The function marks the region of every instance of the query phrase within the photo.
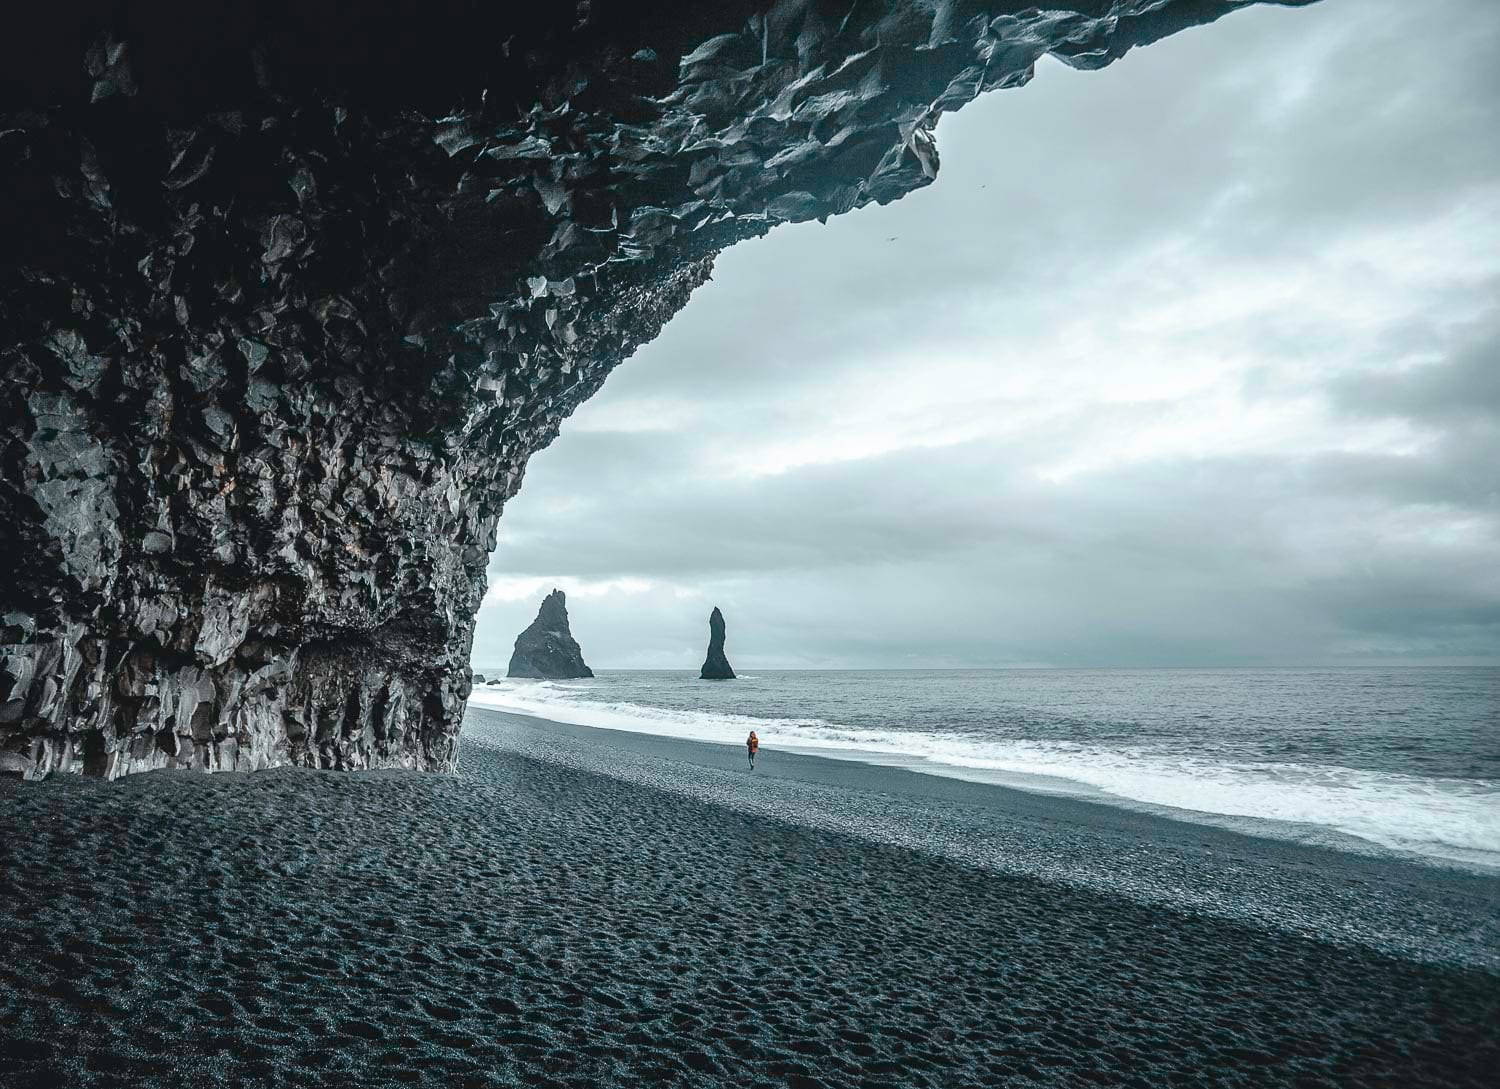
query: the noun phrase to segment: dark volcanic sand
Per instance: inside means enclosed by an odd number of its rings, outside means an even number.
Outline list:
[[[74,780],[8,787],[0,807],[0,1085],[124,1084],[783,1085],[1490,1086],[1500,1061],[1500,980],[1493,937],[1497,880],[1286,845],[1089,805],[767,752],[753,778],[737,750],[570,729],[472,711],[460,776],[286,771],[215,777],[160,772],[110,785]],[[861,835],[814,829],[795,821],[819,812]],[[958,861],[978,843],[992,853],[989,868]],[[1130,895],[1106,891],[1111,871]]]

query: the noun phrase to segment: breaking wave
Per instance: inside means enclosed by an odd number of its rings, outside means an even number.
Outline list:
[[[717,711],[673,709],[626,701],[600,701],[586,683],[504,681],[475,688],[471,704],[579,725],[738,746],[751,728],[757,731],[766,750],[778,748],[905,767],[936,774],[991,781],[1025,789],[1089,794],[1096,800],[1325,829],[1405,852],[1473,864],[1500,866],[1500,784],[1480,779],[1437,778],[1319,764],[1220,761],[1139,746],[1009,738],[986,738],[938,731],[862,729],[815,718],[761,717]]]

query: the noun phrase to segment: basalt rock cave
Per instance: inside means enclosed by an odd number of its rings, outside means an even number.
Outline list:
[[[468,653],[498,520],[531,455],[556,437],[561,422],[689,300],[722,248],[774,228],[896,199],[934,179],[936,120],[986,91],[1023,85],[1044,53],[1085,69],[1244,5],[1233,0],[1071,0],[1055,7],[962,0],[778,0],[640,4],[604,0],[518,6],[463,0],[393,0],[375,5],[256,0],[230,5],[91,1],[11,13],[0,79],[0,770],[35,778],[63,770],[107,777],[162,767],[251,770],[272,766],[452,768],[470,676]]]

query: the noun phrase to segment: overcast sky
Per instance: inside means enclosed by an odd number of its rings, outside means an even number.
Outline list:
[[[938,181],[892,206],[780,229],[722,255],[714,278],[660,337],[623,366],[531,464],[521,494],[506,507],[475,643],[475,667],[501,666],[548,588],[563,587],[586,659],[597,668],[697,668],[703,656],[710,607],[725,609],[731,661],[740,668],[1068,665],[1226,665],[1500,660],[1500,63],[1500,4],[1487,0],[1326,0],[1308,9],[1254,8],[1163,41],[1094,74],[1046,61],[1026,89],[993,93],[941,122]]]

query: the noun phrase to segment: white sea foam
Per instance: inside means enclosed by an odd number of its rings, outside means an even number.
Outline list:
[[[852,759],[898,764],[932,773],[993,780],[1035,789],[1072,789],[1101,798],[1195,813],[1325,828],[1398,850],[1471,863],[1500,866],[1500,788],[1484,780],[1424,777],[1317,764],[1217,762],[1127,746],[1115,747],[1023,739],[987,739],[936,732],[858,729],[815,718],[764,718],[726,713],[667,709],[629,702],[598,702],[583,698],[579,688],[560,682],[508,682],[475,688],[471,703],[581,725],[739,746],[750,728],[756,730],[765,749],[793,749]]]

